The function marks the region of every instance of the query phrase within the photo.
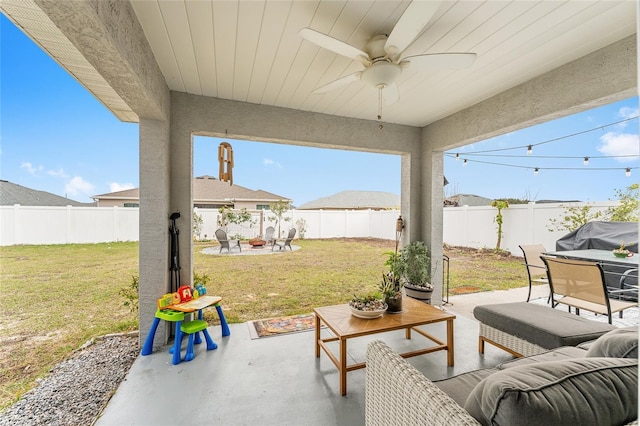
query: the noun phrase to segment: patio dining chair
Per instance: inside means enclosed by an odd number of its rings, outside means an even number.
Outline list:
[[[541,256],[546,250],[543,245],[538,244],[536,245],[519,245],[519,247],[523,253],[525,264],[527,268],[529,283],[529,289],[527,299],[529,303],[531,295],[533,283],[544,284],[549,284],[545,263],[542,261]]]
[[[282,243],[278,243],[278,240],[275,241],[273,246],[272,247],[272,252],[276,246],[279,247],[279,250],[285,249],[286,250],[287,245],[292,252],[291,242],[293,239],[296,233],[296,229],[295,228],[291,228],[288,233],[287,237]]]
[[[237,247],[241,253],[240,241],[235,239],[236,243],[231,245],[226,232],[221,227],[215,231],[215,235],[220,245],[219,253],[221,253],[224,248],[230,253],[230,249]]]
[[[610,291],[606,285],[603,268],[598,263],[570,259],[554,258],[542,256],[542,259],[546,265],[551,291],[551,303],[553,308],[561,303],[575,308],[576,315],[580,315],[580,309],[608,316],[608,323],[612,324],[612,314],[618,311],[621,318],[623,310],[633,307],[638,306],[638,302],[629,302],[611,298],[618,290]]]

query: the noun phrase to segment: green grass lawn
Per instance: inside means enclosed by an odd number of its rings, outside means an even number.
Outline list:
[[[0,303],[0,409],[10,405],[22,394],[34,386],[36,380],[92,337],[138,329],[137,315],[124,305],[125,299],[119,293],[120,289],[130,287],[133,276],[138,274],[138,243],[119,243],[0,247],[0,279],[2,294]],[[347,302],[353,294],[375,290],[385,268],[386,252],[394,251],[394,241],[362,239],[330,239],[326,240],[294,240],[301,249],[291,253],[259,256],[219,256],[202,254],[200,250],[218,243],[196,243],[194,250],[194,271],[209,275],[208,294],[222,295],[225,314],[229,322],[244,322],[248,320],[311,312],[313,307]],[[445,251],[450,257],[450,289],[469,286],[484,290],[504,289],[527,285],[526,271],[521,259],[496,255],[491,252],[451,248]],[[215,324],[217,316],[210,311],[206,318]]]

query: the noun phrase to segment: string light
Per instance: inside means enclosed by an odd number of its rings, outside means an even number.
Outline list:
[[[527,150],[527,155],[531,155],[532,153],[532,145],[528,145]]]
[[[458,161],[460,157],[459,158],[459,153],[456,153],[455,156],[456,161]]]
[[[589,163],[589,157],[587,156],[585,156],[583,162],[583,163],[586,167]]]
[[[534,170],[534,175],[538,175],[539,171],[539,169],[537,166]]]
[[[463,166],[467,166],[467,159],[464,159],[463,164]]]
[[[630,177],[631,175],[631,168],[626,168],[625,171],[625,175],[626,177]]]

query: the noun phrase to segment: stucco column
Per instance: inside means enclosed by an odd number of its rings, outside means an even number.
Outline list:
[[[422,179],[424,188],[422,202],[422,219],[423,239],[431,251],[431,282],[434,286],[431,302],[432,305],[442,305],[443,261],[443,192],[444,184],[443,161],[443,152],[424,150],[422,154]]]
[[[139,126],[140,166],[139,250],[139,316],[140,342],[142,346],[155,316],[157,299],[169,291],[169,254],[168,218],[170,187],[169,122],[141,118]],[[166,323],[163,321],[157,331],[154,346],[166,344],[169,335]]]
[[[180,278],[182,285],[192,284],[193,258],[193,201],[192,194],[193,172],[193,138],[188,117],[189,110],[173,106],[175,100],[174,93],[172,93],[171,102],[172,102],[171,115],[170,171],[171,175],[170,184],[171,191],[170,202],[170,210],[168,214],[179,211],[181,217],[175,221],[179,231]],[[217,170],[217,159],[211,159],[212,167]]]

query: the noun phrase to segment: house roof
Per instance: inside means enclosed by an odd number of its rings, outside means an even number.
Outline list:
[[[19,204],[25,206],[65,206],[69,205],[74,206],[94,206],[94,203],[83,203],[47,192],[29,188],[4,180],[0,180],[0,205],[12,205]]]
[[[348,190],[324,197],[306,203],[296,208],[301,210],[322,209],[377,209],[400,208],[400,196],[392,193],[379,191],[366,191]]]
[[[488,198],[472,194],[457,194],[452,196],[445,199],[445,206],[452,206],[456,207],[463,206],[487,206],[492,204],[493,200]]]
[[[292,201],[285,197],[262,190],[253,190],[236,184],[230,185],[211,176],[206,175],[193,178],[193,197],[194,203],[217,202],[215,203],[234,201],[260,201],[271,202],[279,200]],[[104,199],[122,199],[139,200],[139,188],[131,189],[93,196],[95,200]]]

